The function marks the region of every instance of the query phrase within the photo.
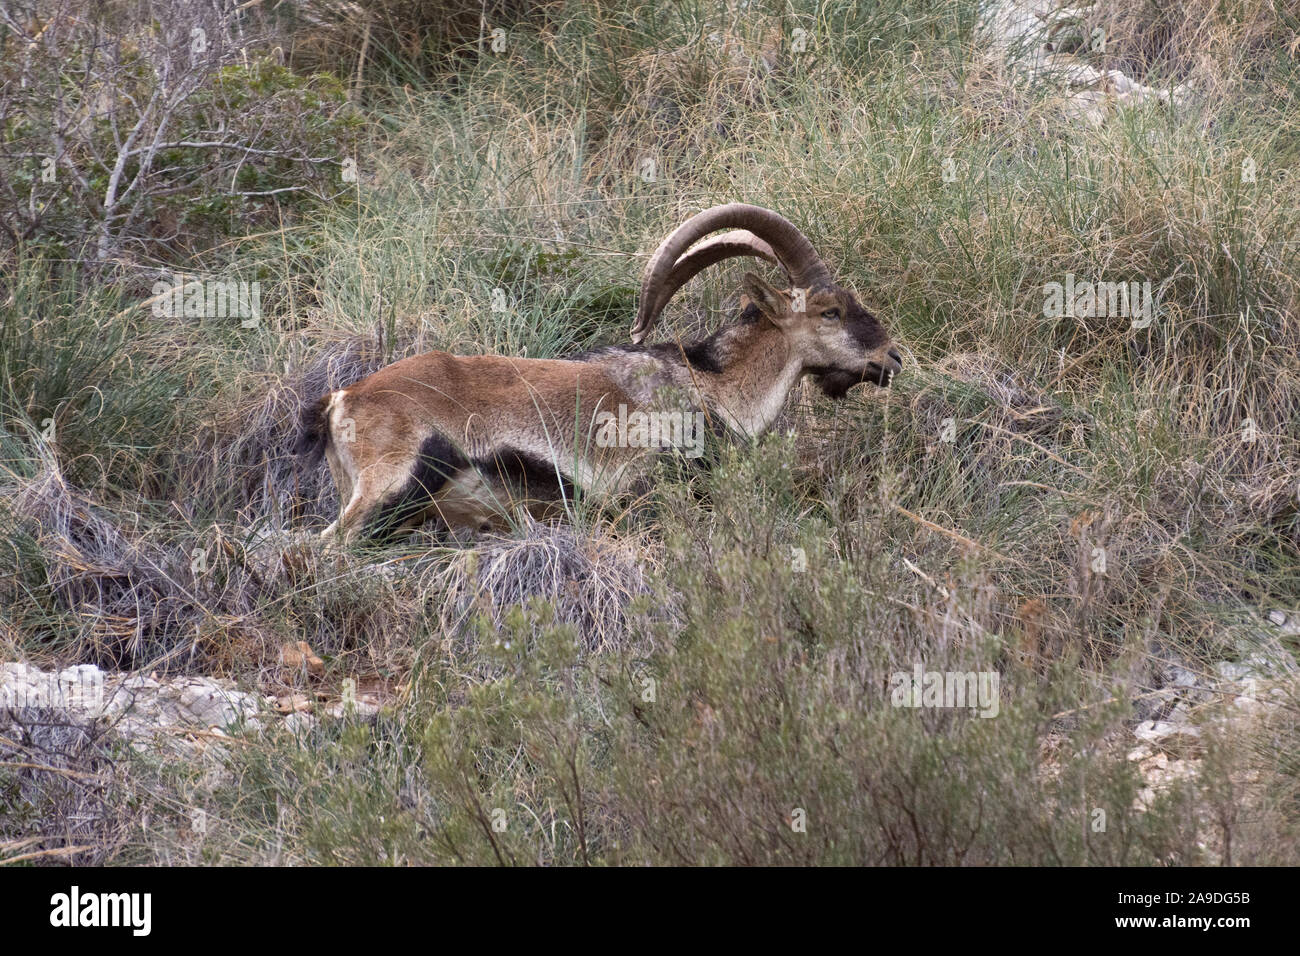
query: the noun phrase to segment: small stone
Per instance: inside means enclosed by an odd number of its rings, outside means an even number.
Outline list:
[[[311,708],[312,702],[309,698],[302,694],[293,693],[279,696],[275,700],[274,708],[280,713],[289,714],[307,711]]]
[[[1134,735],[1158,748],[1162,752],[1157,754],[1156,758],[1164,758],[1164,751],[1179,755],[1196,752],[1200,745],[1200,729],[1190,724],[1178,724],[1168,721],[1143,721],[1134,730]]]
[[[242,718],[251,717],[256,709],[243,693],[226,690],[206,680],[196,680],[181,692],[178,705],[191,717],[190,722],[209,727],[224,728],[234,724]]]
[[[160,684],[156,676],[150,676],[137,675],[124,678],[118,685],[119,688],[129,690],[155,690],[159,688]]]
[[[301,712],[295,712],[290,714],[283,720],[283,725],[288,731],[296,736],[300,736],[309,732],[317,725],[317,719],[309,713]]]
[[[1245,664],[1235,662],[1221,661],[1216,664],[1215,668],[1220,677],[1228,681],[1235,682],[1240,681],[1252,674],[1252,668]]]
[[[305,672],[315,675],[324,673],[324,662],[312,649],[305,640],[283,645],[280,651],[279,662],[283,670],[293,672]]]
[[[376,703],[359,698],[349,706],[340,700],[328,705],[325,711],[331,717],[341,719],[347,716],[352,716],[365,718],[377,715],[381,707]]]
[[[1262,654],[1254,654],[1247,658],[1243,663],[1252,670],[1252,677],[1264,678],[1278,669],[1275,662]]]

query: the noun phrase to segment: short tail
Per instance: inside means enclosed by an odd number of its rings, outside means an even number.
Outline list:
[[[294,455],[302,457],[306,466],[311,467],[319,463],[324,454],[330,439],[330,434],[327,411],[331,396],[327,394],[315,402],[304,406],[301,413],[298,432],[291,450]]]

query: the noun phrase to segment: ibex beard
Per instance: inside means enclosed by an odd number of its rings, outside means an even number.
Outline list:
[[[724,431],[753,438],[771,428],[799,379],[810,374],[826,394],[839,400],[857,383],[888,384],[902,360],[881,323],[846,289],[836,284],[806,238],[787,219],[759,207],[728,203],[694,216],[663,241],[647,267],[632,344],[609,346],[563,359],[524,359],[430,353],[401,360],[348,387],[332,392],[305,409],[295,450],[311,464],[325,456],[342,501],[339,518],[324,533],[352,540],[363,531],[387,534],[413,528],[434,517],[450,528],[501,529],[519,509],[543,518],[573,499],[577,490],[598,495],[626,490],[646,473],[655,455],[675,446],[691,457],[698,455],[698,440]],[[640,344],[677,288],[710,264],[739,255],[757,256],[785,268],[790,288],[780,290],[752,272],[744,276],[742,310],[737,320],[695,343]],[[650,436],[617,425],[622,420],[670,422]],[[704,236],[735,225],[740,228],[686,249]]]

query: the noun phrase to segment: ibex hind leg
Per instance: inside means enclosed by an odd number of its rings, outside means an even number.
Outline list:
[[[350,518],[346,510],[340,521],[341,527],[355,521],[365,526],[370,537],[385,539],[416,528],[432,517],[439,516],[448,527],[468,526],[476,527],[490,521],[490,507],[484,504],[480,479],[467,458],[449,441],[437,432],[424,439],[404,481],[384,489],[382,494],[358,505],[358,514]]]
[[[378,515],[382,510],[384,500],[394,495],[394,488],[401,488],[401,482],[389,482],[384,486],[377,486],[376,482],[363,479],[356,483],[349,498],[342,505],[338,519],[321,532],[321,538],[328,542],[341,541],[346,544],[354,543],[363,530],[373,525],[372,515]]]
[[[500,507],[499,496],[472,467],[444,477],[425,476],[390,485],[384,494],[369,493],[363,481],[331,530],[350,543],[361,537],[379,541],[390,541],[436,518],[447,529],[483,532],[504,530],[508,526]]]

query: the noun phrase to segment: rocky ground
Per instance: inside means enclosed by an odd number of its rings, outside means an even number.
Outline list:
[[[106,733],[140,750],[184,751],[236,732],[262,729],[277,722],[295,733],[310,729],[317,720],[376,715],[385,702],[384,688],[344,679],[340,694],[313,689],[323,665],[303,642],[281,649],[280,677],[305,677],[297,691],[277,683],[277,693],[240,689],[234,680],[201,676],[160,677],[154,674],[113,673],[85,664],[50,672],[25,663],[0,663],[0,734],[39,712],[45,721]],[[1209,719],[1247,722],[1297,696],[1300,672],[1280,641],[1300,637],[1300,616],[1274,611],[1245,631],[1242,659],[1217,662],[1211,670],[1171,661],[1153,669],[1153,686],[1134,701],[1135,721],[1130,759],[1138,763],[1149,785],[1143,799],[1149,804],[1158,789],[1199,769],[1202,728]]]
[[[0,733],[39,714],[44,723],[56,723],[107,734],[139,750],[184,751],[237,732],[262,729],[278,721],[294,733],[310,729],[319,718],[366,717],[377,714],[385,696],[379,687],[344,679],[340,693],[321,690],[315,680],[301,681],[298,690],[277,683],[274,693],[242,689],[233,680],[203,676],[160,677],[155,674],[109,673],[86,663],[51,672],[23,663],[0,663]],[[316,672],[321,662],[302,643],[285,647],[281,655],[281,676],[290,676],[297,670]]]
[[[1116,69],[1099,70],[1071,52],[1081,48],[1103,49],[1106,39],[1103,33],[1095,33],[1089,19],[1090,4],[1085,2],[1069,7],[1060,6],[1059,0],[1003,0],[991,6],[983,27],[990,50],[1002,57],[1029,80],[1058,87],[1062,114],[1092,128],[1103,125],[1117,110],[1151,102],[1177,107],[1189,104],[1194,93],[1182,85],[1169,89],[1155,89]]]

